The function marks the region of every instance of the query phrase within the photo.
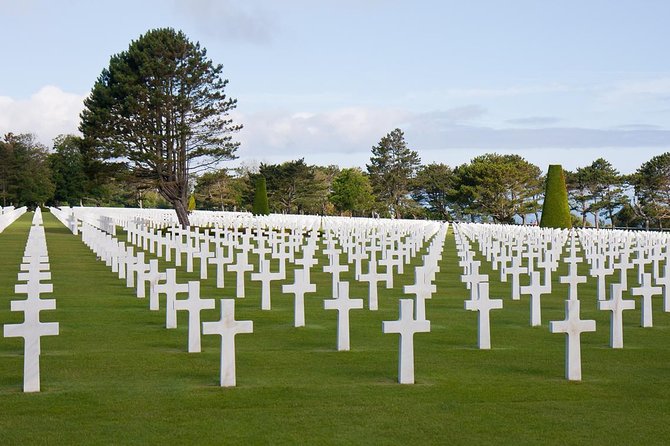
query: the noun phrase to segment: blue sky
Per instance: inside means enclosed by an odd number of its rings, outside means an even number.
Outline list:
[[[170,26],[184,31],[192,40],[200,42],[214,61],[223,64],[229,95],[239,100],[234,119],[246,126],[238,136],[240,159],[228,165],[283,161],[304,157],[308,163],[365,167],[372,146],[396,126],[404,130],[409,146],[419,152],[423,162],[442,162],[454,166],[486,152],[517,153],[546,170],[548,164],[558,163],[569,169],[588,164],[602,155],[623,172],[631,172],[653,156],[670,150],[670,59],[668,55],[670,2],[658,0],[507,1],[257,0],[147,0],[105,2],[96,0],[0,0],[0,38],[3,60],[0,75],[0,132],[34,132],[47,146],[57,134],[76,132],[82,102],[112,54],[126,50],[130,42],[151,28]]]

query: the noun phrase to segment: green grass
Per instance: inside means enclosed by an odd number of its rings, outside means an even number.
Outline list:
[[[381,321],[397,319],[401,286],[413,281],[413,268],[406,268],[404,277],[396,277],[395,290],[380,289],[380,311],[355,310],[351,312],[351,352],[336,352],[336,312],[323,310],[323,298],[330,298],[330,275],[322,273],[323,259],[312,271],[321,293],[306,297],[306,328],[293,328],[293,297],[281,294],[281,283],[273,282],[272,311],[261,311],[259,284],[247,280],[247,298],[237,299],[236,319],[254,321],[254,333],[237,336],[237,388],[219,388],[220,339],[216,336],[202,336],[203,353],[187,354],[186,315],[180,313],[178,330],[164,329],[164,311],[148,311],[148,299],[140,299],[86,247],[47,212],[44,216],[54,289],[58,310],[42,312],[42,320],[60,322],[60,336],[42,338],[41,394],[22,393],[23,340],[0,337],[0,445],[51,444],[363,444],[668,444],[670,405],[670,315],[662,312],[660,297],[654,301],[654,329],[639,328],[639,310],[624,312],[624,350],[609,349],[609,312],[596,311],[594,280],[579,288],[583,318],[596,319],[598,331],[582,335],[583,382],[575,383],[564,380],[565,336],[548,333],[548,320],[562,320],[567,289],[554,277],[554,294],[543,298],[543,327],[530,328],[528,297],[512,302],[508,284],[499,284],[497,271],[491,275],[491,296],[505,299],[505,308],[491,312],[492,351],[477,350],[477,315],[462,308],[468,293],[458,276],[453,235],[449,236],[437,281],[438,293],[426,304],[433,331],[415,336],[415,385],[397,385],[397,335],[381,333]],[[0,323],[19,322],[23,315],[9,311],[17,271],[32,215],[28,214],[0,234]],[[226,276],[226,290],[216,290],[213,267],[202,287],[202,297],[232,297],[235,276]],[[366,284],[351,284],[351,297],[366,297]],[[218,320],[219,306],[203,313],[202,320]],[[178,277],[183,282],[197,277],[179,270]]]

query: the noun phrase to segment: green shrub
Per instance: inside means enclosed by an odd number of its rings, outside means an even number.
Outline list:
[[[549,165],[546,181],[544,201],[540,225],[541,227],[556,228],[564,228],[568,229],[572,227],[572,221],[568,203],[568,198],[564,172],[561,165]]]
[[[253,206],[252,211],[254,215],[267,215],[270,213],[269,210],[268,200],[266,186],[266,180],[264,176],[259,176],[255,183],[255,192]]]

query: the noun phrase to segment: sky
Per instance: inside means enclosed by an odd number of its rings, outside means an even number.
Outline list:
[[[572,170],[603,156],[623,173],[630,173],[652,157],[670,150],[670,58],[668,54],[670,1],[664,0],[441,0],[115,0],[0,0],[0,133],[32,133],[49,148],[57,134],[76,133],[83,102],[111,56],[126,50],[131,41],[153,28],[170,27],[184,31],[190,40],[200,42],[213,62],[223,64],[228,95],[239,100],[232,117],[245,128],[234,137],[240,144],[237,160],[226,163],[225,167],[274,163],[303,158],[310,164],[366,168],[373,146],[395,128],[403,129],[408,146],[419,153],[423,163],[439,162],[454,166],[469,162],[473,157],[492,152],[519,154],[545,171],[550,163]]]

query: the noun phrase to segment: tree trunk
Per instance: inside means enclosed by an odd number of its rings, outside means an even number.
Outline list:
[[[188,229],[190,225],[187,208],[182,199],[178,199],[172,202],[172,203],[177,215],[179,222],[183,229]]]

